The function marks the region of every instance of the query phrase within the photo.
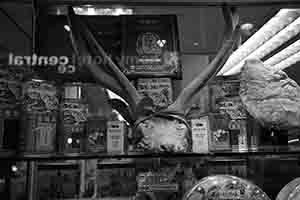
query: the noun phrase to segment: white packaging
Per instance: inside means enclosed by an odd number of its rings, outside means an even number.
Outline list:
[[[121,121],[111,121],[107,122],[107,152],[111,154],[124,154],[125,152],[125,123]]]
[[[209,131],[208,122],[207,118],[203,118],[199,119],[192,119],[191,121],[192,135],[193,145],[192,149],[194,153],[208,153],[209,151],[209,141],[208,137]]]

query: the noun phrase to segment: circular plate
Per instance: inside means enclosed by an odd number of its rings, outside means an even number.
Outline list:
[[[270,198],[257,186],[247,181],[240,178],[228,175],[214,175],[216,176],[211,176],[204,178],[197,184],[185,195],[184,200],[226,200],[230,199],[235,200],[270,200]]]
[[[296,178],[298,179],[295,179],[289,183],[281,190],[277,196],[276,200],[296,200],[300,199],[300,178]]]

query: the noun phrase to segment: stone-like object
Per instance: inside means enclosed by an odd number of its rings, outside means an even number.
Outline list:
[[[246,61],[242,69],[241,74],[240,97],[247,111],[265,127],[283,130],[300,127],[300,87],[295,81],[289,78],[285,72],[272,70],[272,68],[264,65],[260,60],[252,59]]]

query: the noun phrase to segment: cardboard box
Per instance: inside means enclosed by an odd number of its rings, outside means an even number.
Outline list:
[[[171,79],[167,78],[142,78],[137,80],[137,82],[136,86],[139,94],[144,98],[150,98],[153,102],[154,106],[158,108],[164,108],[171,104],[173,101],[173,90],[172,83]]]
[[[201,117],[200,119],[204,121],[204,123],[208,124],[209,136],[209,150],[212,151],[218,151],[231,150],[230,141],[230,135],[228,127],[229,120],[227,115],[217,114],[210,113],[210,114]]]
[[[193,145],[192,149],[194,153],[208,153],[209,151],[209,127],[208,121],[204,118],[200,118],[202,119],[191,119],[192,137]]]
[[[126,122],[118,121],[108,121],[107,124],[107,153],[112,154],[124,154],[126,153],[127,139],[127,127],[125,123]]]

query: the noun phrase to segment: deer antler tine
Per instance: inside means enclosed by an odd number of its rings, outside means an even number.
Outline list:
[[[106,53],[104,50],[97,41],[93,35],[86,26],[83,30],[91,40],[99,52],[107,62],[114,76],[119,82],[120,85],[128,92],[129,96],[132,100],[137,105],[140,99],[140,97],[137,91],[127,78],[120,70],[119,68]]]
[[[134,111],[137,104],[139,100],[139,94],[126,77],[119,69],[98,43],[91,32],[88,29],[78,18],[75,18],[75,14],[73,8],[69,6],[69,12],[68,19],[70,24],[71,30],[71,38],[74,50],[75,50],[76,54],[82,53],[80,56],[86,56],[90,55],[88,50],[85,46],[85,42],[96,47],[97,53],[101,55],[107,62],[110,68],[110,73],[108,73],[103,69],[102,69],[95,63],[84,63],[87,67],[93,74],[98,81],[104,86],[110,89],[114,92],[118,94],[126,100],[130,106],[133,111]],[[77,34],[74,34],[74,30],[76,30]]]
[[[167,111],[171,112],[175,112],[184,114],[187,105],[192,98],[204,87],[208,80],[214,76],[221,68],[223,66],[235,47],[236,43],[239,41],[240,35],[240,31],[238,25],[239,21],[239,17],[235,9],[235,8],[224,6],[222,10],[225,22],[225,31],[224,40],[222,45],[219,51],[211,63],[189,84],[182,90],[176,101],[167,108]]]
[[[114,92],[120,94],[120,96],[124,97],[127,101],[128,99],[129,98],[126,99],[126,95],[123,93],[121,92],[123,91],[121,87],[117,84],[119,83],[111,77],[109,76],[100,68],[94,63],[86,63],[87,66],[90,70],[95,75],[97,80],[102,84],[110,89]],[[89,53],[88,55],[87,50],[83,43],[82,39],[79,35],[74,32],[75,27],[74,27],[72,21],[71,23],[71,19],[68,18],[69,24],[71,28],[70,33],[70,35],[72,46],[77,57],[78,56],[89,56]]]

